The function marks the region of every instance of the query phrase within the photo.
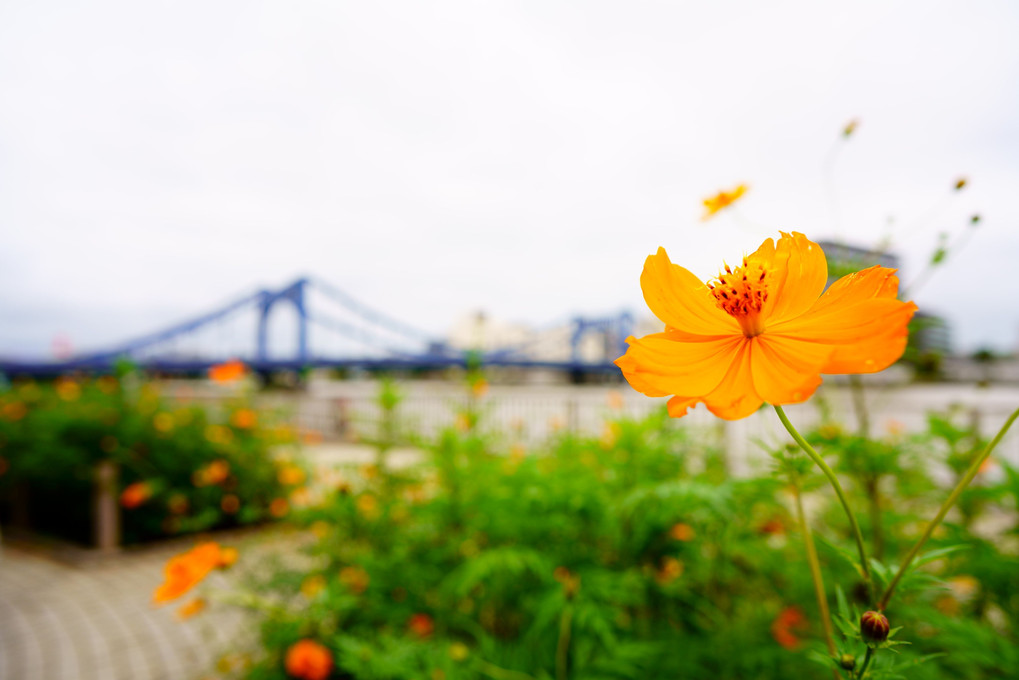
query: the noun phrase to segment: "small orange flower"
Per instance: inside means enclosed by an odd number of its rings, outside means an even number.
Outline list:
[[[434,621],[430,615],[423,613],[416,613],[410,617],[408,624],[408,628],[412,634],[422,639],[430,637],[434,631]]]
[[[224,460],[220,459],[211,462],[206,466],[196,471],[197,477],[194,481],[197,487],[222,483],[229,476],[230,468],[229,463]]]
[[[222,556],[219,545],[214,542],[208,542],[196,546],[188,552],[171,558],[164,568],[165,580],[154,592],[154,604],[161,604],[177,598],[187,592],[205,578],[213,569],[221,565]]]
[[[801,610],[793,605],[782,610],[771,625],[771,632],[774,639],[783,647],[789,650],[796,650],[802,642],[795,631],[802,631],[806,626],[806,618]]]
[[[289,511],[289,504],[287,500],[283,498],[277,498],[272,500],[269,507],[269,511],[272,516],[279,518],[286,516]]]
[[[370,576],[361,566],[348,566],[340,570],[339,579],[350,591],[356,594],[360,594],[364,592],[370,584]]]
[[[167,504],[170,511],[174,514],[180,515],[188,513],[190,503],[187,497],[182,494],[175,493],[168,499]]]
[[[231,547],[225,547],[220,550],[218,567],[227,568],[233,566],[237,561],[239,557],[239,552],[237,548]]]
[[[138,507],[145,503],[152,495],[152,488],[147,482],[135,482],[126,487],[123,491],[120,497],[120,505],[126,509],[133,509]]]
[[[81,395],[81,387],[75,380],[67,378],[58,380],[55,384],[55,388],[58,395],[63,401],[75,401],[79,399]]]
[[[302,484],[306,478],[305,472],[298,466],[290,464],[280,468],[277,474],[278,481],[285,486],[294,486]]]
[[[3,414],[6,419],[10,421],[15,422],[27,415],[28,411],[27,407],[23,402],[15,401],[4,405],[3,410]]]
[[[325,578],[320,574],[316,574],[307,577],[302,581],[300,589],[303,596],[308,600],[312,600],[326,588],[327,583]]]
[[[285,668],[288,675],[299,680],[325,680],[331,674],[333,667],[333,661],[332,654],[328,648],[314,640],[304,639],[291,646],[287,651],[285,657]]]
[[[488,381],[483,378],[481,378],[472,382],[470,386],[473,397],[478,398],[483,398],[488,393],[489,387]]]
[[[917,305],[895,299],[899,282],[892,269],[876,266],[841,278],[821,294],[827,282],[827,262],[821,248],[800,233],[783,234],[776,244],[770,238],[733,270],[728,265],[715,281],[705,284],[687,270],[671,263],[663,248],[647,259],[640,283],[651,311],[667,325],[664,332],[627,340],[630,348],[616,362],[632,387],[650,397],[674,396],[668,402],[669,415],[679,418],[700,401],[719,418],[734,420],[749,416],[765,402],[778,405],[806,401],[821,383],[821,373],[873,373],[888,367],[901,356],[907,341],[907,325]]]
[[[308,445],[314,445],[322,443],[323,439],[322,433],[316,430],[305,430],[302,435],[302,442]]]
[[[740,184],[731,191],[721,191],[717,194],[702,201],[705,208],[705,212],[701,219],[707,221],[720,211],[730,206],[745,194],[748,187],[744,184]]]
[[[222,498],[220,503],[222,511],[228,514],[234,514],[238,512],[240,508],[240,500],[235,494],[227,494]]]
[[[170,432],[173,428],[175,423],[172,414],[164,412],[161,412],[156,414],[153,420],[153,427],[159,432],[164,434]]]
[[[257,422],[257,415],[252,409],[239,409],[232,414],[231,420],[231,424],[238,429],[249,429],[254,427]]]
[[[671,556],[667,556],[662,559],[661,564],[655,575],[657,582],[661,585],[665,585],[680,577],[685,569],[683,562]]]
[[[683,542],[690,542],[695,536],[695,531],[690,525],[683,523],[676,523],[669,529],[669,535],[673,540]]]
[[[379,514],[379,504],[378,500],[374,495],[365,493],[359,496],[356,502],[356,507],[358,511],[365,519],[372,520],[377,518]]]
[[[215,382],[227,383],[236,381],[244,377],[246,373],[246,368],[243,362],[237,360],[233,360],[218,365],[212,366],[209,370],[209,378]]]
[[[186,620],[196,615],[204,610],[207,604],[203,598],[197,598],[178,608],[176,613],[180,620]]]

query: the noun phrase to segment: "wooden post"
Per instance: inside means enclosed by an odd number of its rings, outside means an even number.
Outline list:
[[[120,546],[120,510],[118,504],[117,492],[119,472],[115,462],[108,460],[102,460],[96,466],[94,475],[93,498],[93,520],[94,542],[96,547],[103,552],[112,552]]]

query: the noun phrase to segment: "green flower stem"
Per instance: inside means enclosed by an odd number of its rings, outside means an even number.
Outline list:
[[[861,679],[864,678],[868,668],[872,660],[874,653],[874,649],[868,646],[866,652],[864,660],[862,665],[859,670],[856,674],[856,677]]]
[[[567,680],[568,676],[568,666],[573,610],[572,604],[568,603],[563,610],[560,621],[560,627],[556,653],[556,680]]]
[[[793,426],[780,405],[772,405],[786,429],[796,442],[821,470],[828,479],[844,509],[849,521],[857,546],[860,562],[861,573],[869,591],[871,587],[872,580],[863,539],[857,522],[835,473],[824,460]]]
[[[1019,408],[1010,415],[1010,416],[996,435],[980,454],[973,460],[966,473],[940,508],[937,514],[927,527],[924,533],[913,547],[900,566],[898,571],[886,589],[877,606],[878,611],[884,611],[896,587],[921,549],[958,499],[963,491],[978,473],[981,466],[1004,436],[1019,415]]]
[[[834,633],[832,624],[821,571],[816,549],[803,507],[799,484],[794,473],[789,476],[793,487],[798,518],[801,526],[809,566],[821,617],[826,643],[830,656],[835,658],[838,654],[834,639]],[[841,677],[833,668],[833,674],[835,678]]]

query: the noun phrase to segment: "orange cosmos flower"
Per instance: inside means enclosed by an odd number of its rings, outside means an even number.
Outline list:
[[[160,604],[170,601],[179,597],[203,580],[213,569],[222,565],[223,559],[220,547],[216,542],[209,542],[198,545],[188,552],[171,558],[164,568],[165,582],[158,587],[154,593],[153,599],[155,604]]]
[[[408,621],[408,627],[411,633],[420,638],[427,638],[431,636],[434,631],[434,621],[430,615],[423,613],[414,613]]]
[[[246,373],[246,368],[243,362],[236,360],[232,360],[227,362],[213,366],[209,370],[209,376],[212,381],[224,383],[235,381],[243,377]]]
[[[898,280],[893,269],[875,266],[839,279],[822,295],[827,281],[827,262],[820,247],[799,233],[783,234],[776,244],[770,238],[733,270],[728,266],[713,282],[703,283],[687,270],[671,263],[663,248],[647,259],[640,282],[649,308],[666,326],[665,331],[637,339],[628,337],[629,350],[615,361],[632,387],[650,397],[674,396],[668,402],[669,415],[679,418],[700,401],[719,418],[734,420],[749,416],[765,402],[778,405],[806,401],[822,381],[820,373],[871,373],[885,369],[901,356],[907,342],[907,323],[917,308],[913,303],[896,300]]]
[[[774,639],[783,647],[789,650],[795,650],[801,645],[801,639],[796,633],[805,629],[807,622],[802,610],[795,606],[789,606],[781,611],[771,625],[771,632]]]
[[[720,211],[732,204],[744,195],[748,187],[744,184],[740,184],[731,191],[721,191],[717,194],[702,201],[706,211],[700,220],[707,221]]]
[[[202,612],[206,607],[206,601],[201,598],[196,598],[196,599],[178,608],[176,613],[180,620],[186,620]]]
[[[126,487],[123,491],[120,497],[121,506],[127,509],[133,509],[138,507],[145,503],[152,495],[152,488],[147,482],[135,482]]]
[[[257,422],[257,415],[252,409],[239,409],[232,414],[231,418],[231,422],[237,429],[249,429],[255,426]]]
[[[288,675],[301,680],[325,680],[332,671],[333,665],[332,654],[328,648],[318,642],[308,639],[303,639],[291,646],[287,651],[285,658],[285,668]]]

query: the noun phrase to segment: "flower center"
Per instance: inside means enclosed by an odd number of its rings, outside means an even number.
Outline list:
[[[761,263],[747,260],[744,256],[741,266],[731,269],[726,263],[725,274],[721,273],[712,281],[707,284],[716,301],[717,306],[737,320],[746,337],[755,337],[765,331],[761,312],[768,295],[767,270]]]

